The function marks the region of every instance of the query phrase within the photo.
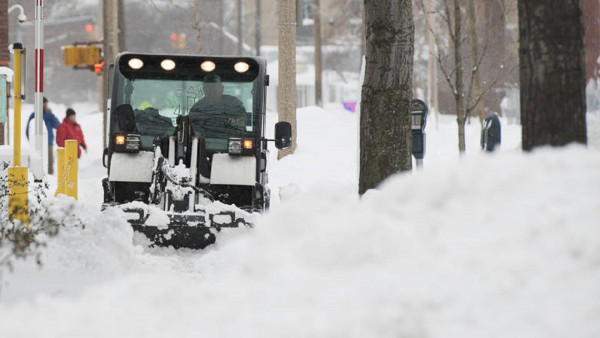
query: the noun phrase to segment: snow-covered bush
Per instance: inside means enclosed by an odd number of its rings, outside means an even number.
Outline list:
[[[29,216],[30,222],[29,227],[25,227],[20,221],[10,221],[8,210],[8,198],[9,192],[7,170],[8,164],[3,161],[0,165],[0,271],[5,268],[12,269],[14,258],[22,258],[35,257],[36,261],[41,264],[39,248],[45,245],[45,241],[49,238],[56,236],[61,226],[83,226],[83,222],[74,215],[74,201],[71,203],[61,204],[61,208],[57,208],[48,201],[48,194],[49,188],[48,184],[30,183],[29,200]]]

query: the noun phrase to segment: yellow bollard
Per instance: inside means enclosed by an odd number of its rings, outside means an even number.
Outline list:
[[[8,170],[8,176],[9,194],[8,198],[9,212],[9,216],[11,220],[19,220],[27,226],[25,227],[29,227],[28,191],[28,167],[10,167]]]
[[[21,165],[21,111],[22,95],[21,91],[22,77],[22,61],[24,53],[24,49],[20,43],[13,44],[14,54],[14,81],[13,85],[14,99],[13,103],[14,115],[14,129],[13,166],[17,167]]]
[[[65,148],[58,148],[57,151],[58,156],[57,167],[57,189],[54,196],[56,196],[59,194],[65,194],[66,184],[66,179],[65,172],[66,174],[65,165]]]
[[[65,168],[65,194],[77,200],[78,196],[77,176],[78,168],[78,140],[66,140],[65,143],[64,168]]]
[[[21,163],[21,107],[22,95],[21,90],[22,74],[21,70],[22,66],[22,59],[24,54],[24,50],[21,43],[16,43],[13,45],[14,55],[14,80],[13,84],[14,100],[14,125],[13,166],[8,169],[8,182],[9,194],[8,198],[9,220],[19,220],[29,227],[28,190],[28,167],[20,167]]]

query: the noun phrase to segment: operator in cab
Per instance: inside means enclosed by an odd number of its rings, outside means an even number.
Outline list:
[[[208,134],[216,132],[227,132],[226,129],[232,130],[245,131],[247,113],[242,102],[238,98],[223,93],[224,89],[221,79],[217,74],[210,74],[205,77],[203,85],[203,89],[204,97],[194,104],[190,110],[189,116],[193,124],[200,124]]]

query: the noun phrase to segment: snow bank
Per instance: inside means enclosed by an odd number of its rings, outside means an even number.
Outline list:
[[[136,265],[134,253],[136,249],[132,245],[133,231],[119,210],[111,210],[101,213],[97,205],[78,203],[71,198],[60,195],[56,198],[50,198],[44,203],[48,205],[44,217],[62,222],[57,237],[40,239],[47,244],[42,250],[41,261],[43,267],[37,268],[32,259],[24,262],[17,261],[14,273],[4,275],[6,280],[2,285],[0,296],[0,305],[24,300],[31,300],[41,295],[51,294],[55,296],[62,295],[70,296],[81,291],[83,286],[92,284],[112,278],[127,271]]]
[[[44,269],[23,263],[7,279],[0,302],[0,337],[163,337],[167,336],[276,337],[593,337],[600,336],[600,278],[598,222],[600,215],[600,153],[597,115],[588,114],[590,147],[543,148],[528,154],[519,150],[520,127],[503,124],[503,147],[493,155],[479,152],[478,125],[467,126],[468,153],[459,160],[456,149],[456,124],[441,117],[439,125],[428,130],[428,149],[423,170],[397,175],[359,199],[356,195],[356,115],[312,108],[298,111],[298,152],[278,162],[270,158],[272,189],[284,197],[267,213],[258,217],[255,228],[221,232],[215,245],[204,251],[147,248],[132,242],[132,233],[119,212],[97,212],[96,192],[87,194],[76,206],[75,216],[85,218],[86,229],[74,226],[64,229],[43,252]],[[90,176],[82,181],[82,189],[98,190],[97,163],[84,160],[81,170]],[[58,198],[57,207],[69,202]]]
[[[596,233],[600,208],[600,176],[582,168],[599,168],[600,154],[576,146],[561,150],[542,150],[531,155],[509,154],[497,157],[483,156],[467,160],[461,167],[445,171],[435,170],[394,177],[361,200],[334,192],[316,191],[295,197],[265,217],[250,239],[233,244],[219,253],[219,260],[237,264],[219,266],[219,273],[228,272],[230,281],[245,280],[244,300],[229,305],[258,304],[260,315],[254,314],[256,336],[282,336],[290,333],[290,323],[297,335],[375,337],[421,336],[426,337],[562,337],[566,336],[593,337],[600,333],[600,324],[595,319],[600,303],[593,295],[600,294],[598,257],[600,253],[600,237],[590,235]],[[530,170],[524,178],[523,167]],[[565,162],[565,155],[574,160]]]

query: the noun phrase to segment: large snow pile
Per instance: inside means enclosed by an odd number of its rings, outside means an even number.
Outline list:
[[[101,168],[97,170],[100,147],[82,161],[82,195],[73,212],[87,225],[64,228],[42,253],[43,269],[38,269],[33,262],[21,262],[12,273],[5,272],[0,298],[0,337],[194,337],[198,336],[229,337],[599,337],[600,333],[600,239],[598,228],[600,213],[600,141],[598,115],[588,114],[590,145],[540,149],[529,154],[519,151],[519,126],[503,125],[503,147],[497,154],[481,153],[478,148],[479,132],[476,122],[467,128],[468,153],[459,160],[453,118],[428,124],[428,149],[423,170],[396,175],[361,198],[356,196],[357,117],[337,109],[308,108],[298,111],[298,148],[296,154],[277,162],[271,153],[271,181],[275,202],[271,211],[259,217],[254,229],[240,229],[220,234],[215,245],[204,251],[147,248],[138,235],[134,235],[118,211],[99,212]],[[102,116],[90,114],[81,118],[86,137],[101,137],[93,128]],[[52,202],[62,207],[70,201],[60,197]]]

